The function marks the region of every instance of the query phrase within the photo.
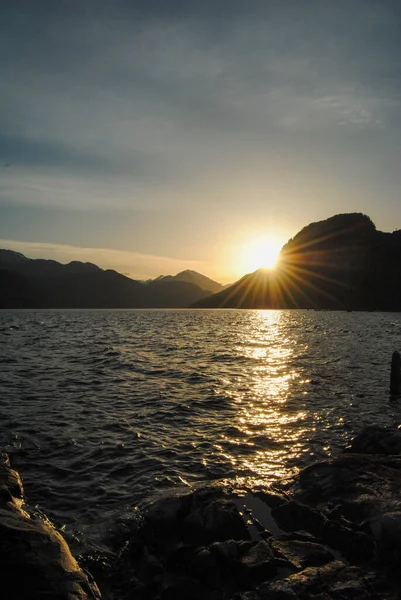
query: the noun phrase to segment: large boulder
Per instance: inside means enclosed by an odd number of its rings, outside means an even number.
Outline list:
[[[202,488],[194,492],[179,494],[168,497],[163,497],[154,502],[148,509],[144,519],[146,527],[155,531],[158,536],[163,532],[163,539],[168,543],[178,537],[186,542],[200,545],[217,541],[249,539],[249,533],[235,504],[225,491],[217,488]]]
[[[363,571],[357,567],[345,565],[342,561],[333,561],[323,566],[315,567],[308,567],[301,571],[284,578],[263,584],[258,590],[257,600],[348,600],[396,600],[397,596],[386,585],[384,581],[378,581],[376,573]]]
[[[66,542],[49,521],[33,517],[23,508],[23,488],[18,473],[10,469],[7,457],[3,454],[0,466],[0,562],[2,570],[1,584],[9,600],[100,600],[100,593],[96,585],[80,567],[72,555]]]

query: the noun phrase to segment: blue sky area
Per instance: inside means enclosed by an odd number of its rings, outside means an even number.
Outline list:
[[[0,246],[25,252],[26,256],[55,258],[64,262],[75,259],[87,260],[142,278],[192,268],[226,283],[243,274],[240,252],[252,238],[266,236],[281,245],[306,224],[343,212],[366,212],[382,231],[401,229],[401,4],[396,0],[288,0],[143,1],[7,0],[2,2],[0,28]]]

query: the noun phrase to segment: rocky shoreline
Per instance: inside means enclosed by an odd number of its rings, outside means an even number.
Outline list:
[[[401,431],[395,427],[372,427],[363,431],[341,455],[305,468],[294,480],[268,488],[241,491],[213,486],[179,490],[156,500],[135,518],[112,557],[87,556],[80,567],[62,537],[48,521],[32,516],[24,505],[21,482],[17,473],[11,469],[5,454],[0,467],[0,552],[3,571],[3,588],[12,590],[6,597],[13,599],[83,600],[101,598],[99,590],[89,571],[93,574],[103,593],[103,599],[124,600],[204,600],[337,600],[350,599],[395,600],[401,596]]]

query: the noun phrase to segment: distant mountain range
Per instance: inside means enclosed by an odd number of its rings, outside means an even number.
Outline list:
[[[65,265],[52,260],[30,259],[19,253],[8,250],[0,250],[0,308],[149,308],[173,308],[186,307],[216,291],[223,289],[221,285],[194,271],[184,271],[173,277],[162,277],[146,282],[139,282],[112,270],[104,270],[93,264],[75,261]]]
[[[277,268],[272,272],[261,270],[249,274],[223,291],[196,302],[193,307],[204,308],[292,308],[401,311],[401,231],[386,233],[378,231],[369,217],[359,213],[337,215],[326,220],[310,224],[304,228],[282,248]]]
[[[147,283],[155,284],[157,282],[170,283],[174,281],[178,282],[182,282],[191,283],[196,285],[203,290],[211,295],[217,293],[221,291],[227,287],[222,285],[203,275],[195,271],[191,270],[186,270],[181,272],[174,276],[169,275],[167,276],[161,276],[153,280],[151,280]]]
[[[182,307],[209,308],[297,308],[401,311],[401,231],[386,233],[378,231],[369,217],[359,213],[337,215],[325,220],[308,225],[287,242],[281,251],[278,266],[274,271],[259,270],[244,277],[232,285],[225,288],[218,283],[196,272],[187,270],[172,276],[162,276],[146,282],[136,281],[113,270],[103,270],[94,264],[75,261],[65,265],[52,260],[30,259],[21,254],[8,250],[0,250],[0,308],[16,307],[61,308],[162,308]]]

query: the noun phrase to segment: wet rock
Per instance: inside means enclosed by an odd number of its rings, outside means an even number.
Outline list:
[[[307,503],[322,512],[331,523],[339,523],[343,526],[368,534],[381,543],[381,539],[383,531],[381,521],[384,515],[401,512],[401,497],[399,491],[401,487],[401,458],[392,456],[344,454],[336,458],[307,468],[301,473],[293,495],[303,503]],[[333,535],[335,529],[330,530],[331,525],[327,527],[329,535]],[[361,535],[357,543],[362,542]]]
[[[0,506],[6,508],[15,508],[16,510],[20,510],[23,502],[23,492],[22,483],[19,474],[14,470],[9,467],[9,461],[3,457],[2,465],[0,463]]]
[[[401,512],[393,512],[382,515],[376,524],[375,533],[378,540],[378,552],[380,560],[390,564],[399,566],[401,555]]]
[[[151,504],[147,509],[146,518],[148,524],[158,529],[173,529],[181,526],[182,519],[186,517],[189,512],[191,506],[193,495],[192,493],[178,495],[164,496]]]
[[[261,600],[306,600],[342,600],[346,599],[361,600],[391,598],[391,591],[387,592],[385,596],[378,596],[375,587],[370,583],[369,578],[374,584],[374,575],[368,575],[354,567],[349,567],[338,561],[334,561],[322,567],[309,567],[284,579],[265,584],[258,589]]]
[[[375,542],[366,533],[347,527],[341,525],[334,521],[327,521],[324,526],[321,536],[322,541],[329,546],[337,550],[346,558],[350,561],[357,563],[361,561],[371,560],[375,557],[376,546]]]
[[[282,556],[297,569],[300,570],[306,567],[324,565],[336,559],[335,554],[326,547],[320,544],[308,541],[273,539],[270,543],[271,548]]]
[[[401,454],[401,431],[396,427],[372,426],[366,428],[353,439],[347,450],[352,453],[374,454],[397,455]]]
[[[345,453],[337,457],[305,468],[290,485],[282,484],[283,495],[264,490],[242,491],[238,496],[230,495],[219,488],[209,487],[158,501],[151,506],[132,544],[137,550],[130,555],[131,562],[125,570],[133,573],[139,585],[132,587],[126,597],[143,599],[183,598],[204,600],[315,600],[397,600],[401,586],[397,578],[401,548],[401,456],[381,455]],[[150,558],[151,568],[147,574],[142,567]]]
[[[156,584],[161,582],[163,577],[163,573],[164,569],[162,564],[159,559],[146,548],[145,547],[140,566],[138,570],[138,577],[146,583]]]
[[[268,543],[264,541],[240,541],[230,540],[228,541],[215,543],[210,546],[210,550],[215,559],[216,563],[215,569],[219,572],[222,577],[229,577],[232,581],[236,581],[240,587],[245,582],[249,582],[254,586],[256,582],[267,580],[276,575],[277,571],[273,553]]]
[[[251,542],[240,542],[233,540],[228,540],[224,542],[217,542],[211,545],[210,550],[216,558],[224,563],[230,563],[235,562],[244,552],[245,554],[246,549],[251,547]]]
[[[175,577],[166,582],[157,598],[164,600],[175,600],[179,599],[198,600],[203,600],[208,596],[205,596],[205,585],[201,590],[197,580],[184,575],[182,576]],[[218,598],[215,591],[211,589],[207,589],[207,592],[211,599]],[[156,596],[148,596],[149,600],[150,600]]]
[[[272,510],[272,515],[282,530],[289,531],[306,530],[314,535],[319,536],[325,525],[326,519],[320,512],[306,505],[294,500],[292,500],[278,506]]]
[[[272,583],[273,584],[268,583],[260,587],[258,591],[258,596],[260,600],[299,600],[299,596],[296,594],[292,588],[292,585],[290,581],[283,580],[279,580]]]
[[[260,600],[260,597],[257,592],[251,591],[250,591],[242,593],[238,593],[233,596],[231,600]]]
[[[193,571],[195,575],[200,576],[209,575],[211,571],[215,571],[217,567],[215,558],[209,548],[201,547],[195,550],[193,558]]]
[[[219,489],[204,488],[191,493],[159,499],[149,507],[145,519],[147,527],[153,529],[156,536],[161,537],[161,532],[169,536],[164,540],[169,544],[174,538],[184,540],[193,544],[203,545],[217,541],[249,539],[249,533],[235,504],[226,493]]]
[[[7,591],[7,598],[38,600],[45,598],[52,600],[94,600],[100,598],[100,593],[96,585],[78,565],[62,536],[54,529],[50,523],[41,519],[32,518],[22,508],[23,491],[21,481],[17,473],[9,468],[4,461],[0,466],[1,495],[0,500],[0,563],[2,567],[2,588]]]
[[[288,533],[284,533],[280,535],[278,539],[283,540],[293,540],[305,542],[310,542],[314,543],[316,542],[316,538],[310,533],[306,531],[298,531],[300,530]]]
[[[282,529],[289,531],[295,531],[304,530],[308,531],[315,536],[318,540],[340,552],[349,560],[370,558],[373,557],[375,548],[374,542],[364,532],[352,529],[340,523],[331,520],[319,511],[308,506],[293,500],[285,504],[280,506],[273,510],[273,515]]]
[[[184,526],[191,536],[201,543],[209,543],[215,541],[223,541],[232,539],[237,540],[249,539],[249,534],[244,522],[234,502],[223,491],[209,490],[207,489],[198,491],[193,494],[192,501],[189,513],[184,520]]]
[[[270,579],[276,575],[277,569],[274,563],[274,557],[270,545],[265,541],[260,541],[262,542],[252,544],[250,548],[246,551],[244,555],[240,557],[239,564],[242,578],[250,581],[254,583]]]

